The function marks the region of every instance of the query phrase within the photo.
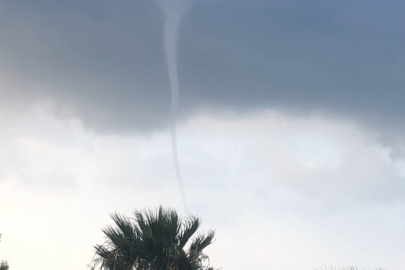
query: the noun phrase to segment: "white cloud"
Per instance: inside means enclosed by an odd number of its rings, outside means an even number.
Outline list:
[[[402,267],[404,226],[403,165],[388,158],[385,149],[369,143],[367,132],[346,123],[321,119],[297,119],[270,112],[263,112],[243,118],[201,115],[178,128],[180,159],[191,212],[202,217],[204,228],[217,229],[217,242],[208,250],[212,263],[225,269],[269,268],[286,269],[313,269],[320,265],[331,264],[341,266],[354,264],[372,269],[379,266],[395,269]],[[52,117],[39,106],[35,111],[19,116],[0,136],[2,147],[0,151],[0,231],[5,239],[0,245],[1,257],[9,260],[13,270],[23,270],[40,265],[42,269],[84,269],[91,259],[93,245],[102,242],[101,228],[109,223],[108,215],[116,210],[129,215],[134,209],[161,204],[174,207],[183,212],[172,164],[169,134],[164,132],[143,136],[104,136],[85,131],[78,121],[60,121]]]

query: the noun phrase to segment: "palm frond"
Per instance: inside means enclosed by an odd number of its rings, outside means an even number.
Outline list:
[[[199,228],[201,223],[201,220],[195,217],[190,217],[192,218],[189,218],[184,221],[182,230],[179,238],[179,244],[180,248],[184,248],[187,243],[189,240],[196,232]]]
[[[215,237],[215,232],[211,230],[205,235],[206,234],[202,234],[195,238],[192,242],[189,248],[189,256],[193,258],[195,258],[199,257],[202,253],[203,249],[204,249],[212,243]]]
[[[130,238],[136,238],[138,231],[136,227],[130,220],[130,219],[120,214],[116,213],[115,213],[110,216],[113,220],[117,226],[121,231],[124,236]]]

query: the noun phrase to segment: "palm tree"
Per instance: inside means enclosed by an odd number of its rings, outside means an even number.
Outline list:
[[[191,239],[200,226],[201,220],[193,216],[185,219],[180,219],[176,211],[168,208],[160,207],[156,210],[135,211],[135,218],[131,219],[122,215],[116,213],[111,216],[116,226],[114,227],[110,226],[103,230],[107,240],[104,244],[95,246],[95,258],[91,266],[93,269],[118,270],[193,270],[212,269],[205,265],[209,258],[203,253],[203,249],[210,245],[213,241],[215,235],[214,231],[210,231],[206,234],[201,234]]]

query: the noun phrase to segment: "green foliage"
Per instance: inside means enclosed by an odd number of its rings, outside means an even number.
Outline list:
[[[200,226],[201,220],[195,217],[191,217],[182,220],[174,210],[160,207],[156,210],[152,210],[136,211],[134,220],[119,214],[110,215],[116,225],[114,227],[110,226],[103,230],[107,240],[104,244],[95,246],[95,257],[91,265],[91,269],[118,270],[214,270],[207,265],[209,261],[208,257],[202,251],[213,242],[215,234],[213,231],[193,237]]]
[[[9,266],[7,261],[2,260],[0,263],[0,270],[9,270]],[[0,235],[0,243],[1,241],[1,233]]]
[[[9,270],[9,266],[7,261],[1,261],[0,266],[0,270]]]

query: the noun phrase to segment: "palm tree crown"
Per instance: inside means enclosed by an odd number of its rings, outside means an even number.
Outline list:
[[[135,218],[131,219],[122,215],[116,213],[111,216],[116,226],[114,227],[110,226],[103,230],[108,240],[103,244],[95,246],[96,256],[91,267],[94,269],[97,265],[100,269],[111,270],[193,270],[212,269],[204,265],[208,258],[202,251],[213,242],[215,234],[213,231],[193,237],[200,226],[201,220],[195,217],[191,217],[181,220],[175,210],[167,208],[160,207],[156,210],[135,211]]]

